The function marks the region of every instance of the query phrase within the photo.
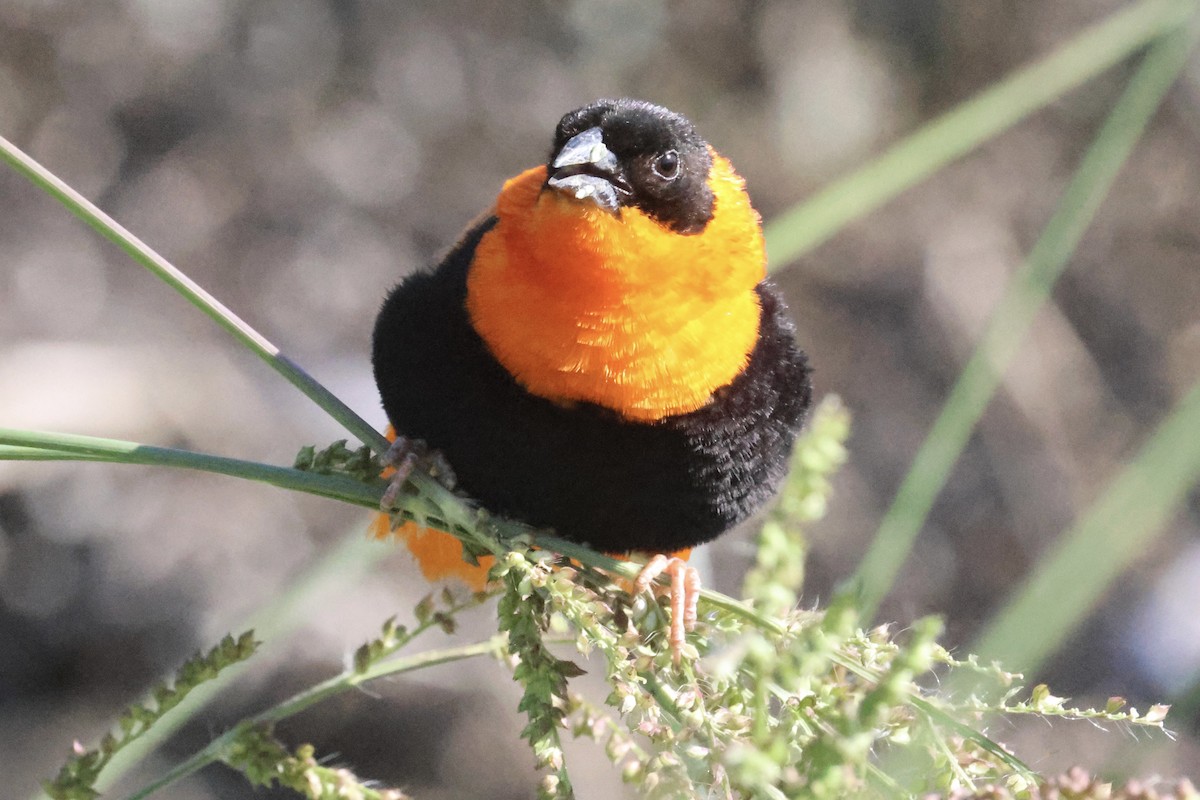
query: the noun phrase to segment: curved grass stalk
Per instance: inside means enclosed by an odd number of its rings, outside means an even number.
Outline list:
[[[349,670],[299,693],[291,698],[235,726],[152,783],[128,796],[127,800],[142,800],[209,765],[222,760],[226,751],[247,728],[277,722],[292,716],[332,696],[358,687],[372,680],[484,655],[494,655],[502,652],[506,642],[505,635],[497,634],[484,641],[464,646],[424,652],[383,662],[361,673]]]
[[[160,447],[119,440],[56,433],[0,428],[0,460],[81,460],[182,468],[241,478],[338,500],[365,507],[378,507],[380,491],[348,477],[312,473],[290,468],[172,448]]]
[[[862,217],[953,161],[1146,46],[1162,35],[1180,27],[1197,11],[1195,0],[1144,0],[1116,13],[1080,33],[1048,55],[1019,70],[911,134],[856,171],[826,187],[805,202],[776,216],[765,229],[770,264],[776,271],[827,240],[851,222]]]
[[[126,441],[85,436],[0,428],[0,461],[9,453],[21,460],[81,460],[184,468],[263,482],[282,488],[335,499],[370,509],[378,509],[383,488],[370,486],[344,476],[318,474],[294,469],[170,448],[157,447]],[[508,536],[534,537],[539,548],[563,555],[585,565],[630,579],[636,577],[639,568],[636,564],[597,552],[583,545],[536,531],[522,523],[482,518],[472,510],[470,518],[460,521],[450,520],[467,532],[481,532],[483,524]],[[765,630],[779,632],[784,629],[781,623],[724,594],[706,589],[700,595],[709,607],[732,613]],[[401,502],[421,516],[445,516],[445,509],[424,496],[402,496]],[[429,479],[441,492],[461,504],[463,500]],[[662,585],[669,585],[665,579],[660,579]]]
[[[1068,185],[1056,211],[1025,262],[1009,284],[984,333],[925,440],[885,516],[873,544],[856,572],[865,619],[871,617],[892,585],[936,499],[1001,380],[1002,373],[1018,351],[1031,324],[1112,185],[1115,177],[1167,92],[1185,66],[1196,38],[1195,29],[1185,26],[1164,37],[1152,47],[1122,93]]]
[[[1133,461],[1116,477],[1083,518],[1057,540],[1051,551],[1039,559],[1036,570],[989,624],[970,649],[982,659],[1001,658],[1009,670],[1033,673],[1062,646],[1078,620],[1088,614],[1114,579],[1144,553],[1183,497],[1200,479],[1200,379],[1173,412],[1162,422]]]
[[[385,438],[344,403],[298,365],[282,354],[278,348],[180,270],[43,166],[4,138],[0,136],[0,158],[124,251],[134,260],[155,274],[237,339],[240,344],[255,354],[296,387],[362,442],[378,452],[386,451],[388,444]]]

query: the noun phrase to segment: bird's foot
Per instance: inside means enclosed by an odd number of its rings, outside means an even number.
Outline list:
[[[669,591],[671,608],[670,639],[673,661],[679,663],[687,632],[694,630],[698,616],[698,607],[701,585],[698,571],[679,557],[656,554],[641,570],[634,583],[634,593],[639,594],[651,587],[659,576],[665,574],[671,577],[671,585]]]
[[[431,450],[423,440],[412,439],[398,434],[383,457],[384,463],[394,471],[390,477],[389,485],[380,499],[380,509],[385,512],[391,511],[403,485],[417,468],[423,468],[435,479],[449,490],[454,490],[457,481],[455,474],[442,453],[436,450]]]

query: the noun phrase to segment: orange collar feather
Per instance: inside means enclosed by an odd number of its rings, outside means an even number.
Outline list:
[[[727,160],[714,152],[709,184],[714,194],[714,215],[702,232],[688,236],[673,232],[635,208],[623,208],[618,216],[547,189],[545,166],[531,169],[506,182],[495,207],[499,223],[479,242],[468,278],[467,306],[473,325],[497,359],[528,392],[556,402],[586,401],[612,409],[629,419],[651,421],[697,409],[744,369],[757,338],[761,311],[754,288],[765,276],[765,253],[759,216],[751,206],[743,182]]]

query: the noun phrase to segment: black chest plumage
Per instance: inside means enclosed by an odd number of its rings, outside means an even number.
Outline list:
[[[375,325],[373,353],[375,375],[389,420],[398,431],[442,451],[455,470],[462,488],[491,510],[611,553],[632,551],[669,552],[707,542],[760,509],[777,492],[812,395],[806,358],[794,345],[792,324],[776,288],[767,281],[757,286],[763,313],[758,341],[745,370],[701,409],[650,423],[627,421],[611,410],[588,404],[559,405],[527,393],[494,358],[470,324],[465,305],[467,272],[476,244],[495,222],[493,217],[471,230],[435,271],[409,276],[391,292]]]

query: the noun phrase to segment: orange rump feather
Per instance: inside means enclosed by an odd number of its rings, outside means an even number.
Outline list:
[[[424,577],[431,582],[447,579],[456,579],[462,581],[473,591],[481,591],[486,585],[488,571],[495,561],[491,556],[480,556],[478,565],[473,565],[463,560],[462,543],[454,536],[443,531],[427,528],[410,521],[392,530],[390,516],[382,513],[376,515],[368,529],[369,535],[378,540],[394,538],[402,542],[414,557]],[[390,424],[385,434],[390,442],[395,440],[396,432]],[[388,478],[396,471],[390,467],[381,472],[381,477]]]

